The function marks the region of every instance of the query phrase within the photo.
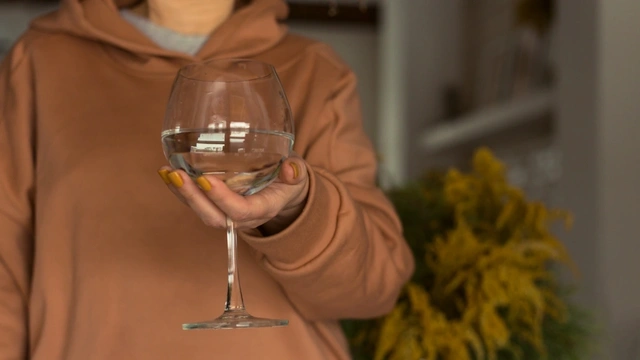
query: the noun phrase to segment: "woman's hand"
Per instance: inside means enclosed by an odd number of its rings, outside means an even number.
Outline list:
[[[161,168],[158,172],[173,193],[199,216],[206,225],[219,228],[226,228],[226,214],[233,220],[238,228],[256,228],[261,226],[261,231],[266,235],[270,235],[280,232],[292,223],[301,213],[305,205],[309,189],[309,180],[306,165],[303,159],[293,153],[282,165],[278,179],[264,189],[254,195],[244,196],[238,194],[229,189],[225,183],[214,176],[205,175],[193,181],[183,170],[175,170],[166,166]]]

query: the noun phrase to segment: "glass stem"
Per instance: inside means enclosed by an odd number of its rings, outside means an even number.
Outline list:
[[[228,266],[228,284],[227,297],[225,305],[225,313],[232,312],[244,312],[245,310],[240,283],[238,268],[237,241],[237,236],[234,222],[228,216],[226,220],[227,232]]]

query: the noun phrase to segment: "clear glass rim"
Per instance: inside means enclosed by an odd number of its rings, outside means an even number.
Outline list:
[[[178,72],[178,76],[187,80],[192,81],[211,83],[237,83],[264,80],[270,79],[277,76],[276,71],[273,65],[257,60],[241,58],[224,58],[222,59],[215,59],[196,62],[181,67]],[[210,69],[215,73],[222,75],[225,73],[223,65],[241,64],[242,62],[251,66],[252,70],[261,69],[256,73],[249,71],[250,76],[247,76],[240,79],[225,79],[220,77],[213,79],[206,79],[206,72],[204,76],[197,76],[194,73]]]

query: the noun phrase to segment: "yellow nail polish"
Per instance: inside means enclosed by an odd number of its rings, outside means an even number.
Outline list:
[[[178,173],[174,171],[175,172],[170,172],[168,175],[168,177],[171,183],[177,188],[181,188],[184,184],[183,180],[182,179]]]
[[[196,182],[203,191],[209,191],[213,188],[212,187],[210,183],[205,177],[201,176],[196,179]]]
[[[165,169],[161,169],[163,170],[159,170],[158,173],[162,179],[165,183],[165,184],[169,185],[171,182],[172,181],[168,178],[169,170]]]
[[[296,179],[300,174],[300,170],[297,164],[293,162],[291,162],[289,163],[293,170],[294,174],[294,179]]]

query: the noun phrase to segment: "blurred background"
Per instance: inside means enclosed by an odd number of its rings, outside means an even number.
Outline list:
[[[580,269],[576,300],[593,311],[602,330],[602,352],[593,359],[640,360],[640,154],[640,20],[640,1],[636,0],[522,0],[337,0],[291,0],[290,30],[327,42],[334,47],[358,74],[365,126],[381,158],[380,181],[385,188],[401,186],[416,179],[429,170],[454,166],[465,169],[475,148],[488,145],[507,166],[510,183],[523,188],[529,197],[572,212],[575,219],[573,230],[560,236]],[[0,57],[26,28],[30,19],[57,6],[55,1],[34,2],[0,0]]]

